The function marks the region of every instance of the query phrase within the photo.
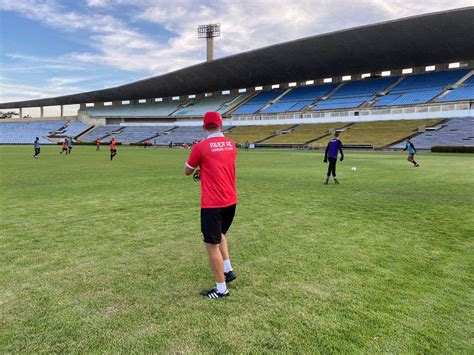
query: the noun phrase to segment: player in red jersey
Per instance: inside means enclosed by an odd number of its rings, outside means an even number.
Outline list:
[[[209,134],[207,138],[194,146],[184,168],[185,175],[191,175],[199,166],[200,170],[198,177],[201,183],[201,228],[212,271],[216,281],[216,287],[208,291],[203,291],[200,295],[213,299],[225,297],[229,294],[226,283],[236,280],[236,275],[231,266],[227,243],[226,234],[232,223],[235,214],[237,199],[235,169],[235,162],[237,150],[234,142],[224,136],[222,132],[222,118],[218,112],[207,112],[204,117],[204,128]]]
[[[65,138],[62,144],[62,149],[60,153],[62,155],[63,152],[65,152],[67,156],[68,154],[68,142],[67,138]]]
[[[110,151],[111,155],[110,156],[110,160],[111,160],[115,157],[117,153],[116,148],[116,142],[114,138],[112,138],[112,140],[110,142]]]
[[[96,151],[99,151],[100,149],[100,140],[98,139],[97,138],[95,144],[96,142]]]

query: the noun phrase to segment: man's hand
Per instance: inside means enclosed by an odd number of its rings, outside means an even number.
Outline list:
[[[195,170],[195,171],[193,175],[193,180],[195,181],[199,181],[200,179],[200,169],[199,169]]]
[[[327,163],[328,159],[327,161],[327,158],[324,158],[323,162],[326,163]]]
[[[341,163],[344,159],[344,156],[341,156],[340,159]]]

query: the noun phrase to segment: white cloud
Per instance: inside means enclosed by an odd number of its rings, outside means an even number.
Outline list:
[[[205,40],[197,40],[196,25],[214,22],[221,22],[222,36],[216,40],[216,55],[220,57],[285,41],[346,28],[430,12],[471,5],[473,0],[427,0],[423,1],[409,0],[360,0],[356,1],[342,0],[221,0],[207,3],[194,0],[85,0],[84,4],[94,8],[92,12],[83,10],[68,10],[57,0],[42,1],[38,0],[0,0],[0,10],[13,11],[63,32],[70,32],[87,37],[87,41],[95,50],[88,52],[66,53],[60,58],[72,67],[93,66],[130,71],[144,76],[161,74],[191,65],[205,60]],[[166,39],[153,38],[139,31],[142,21],[168,30],[172,34]],[[115,16],[123,7],[127,8],[128,21]],[[63,61],[44,63],[45,67],[55,65],[64,65]],[[37,88],[43,93],[41,97],[48,96],[53,92]],[[96,85],[101,88],[101,82]]]

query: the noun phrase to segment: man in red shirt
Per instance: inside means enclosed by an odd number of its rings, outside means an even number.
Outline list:
[[[235,182],[235,162],[237,150],[234,142],[224,136],[222,132],[222,118],[218,112],[207,112],[204,116],[204,128],[209,134],[207,138],[194,146],[184,168],[185,175],[191,175],[199,166],[200,170],[199,177],[201,184],[201,228],[212,271],[216,281],[216,287],[208,291],[203,291],[200,295],[213,299],[225,297],[229,294],[226,284],[236,279],[236,275],[231,266],[227,243],[226,234],[232,223],[236,209],[237,197]]]
[[[63,152],[65,152],[67,157],[68,153],[68,151],[67,138],[65,138],[62,144],[62,149],[60,153],[62,155]]]
[[[111,155],[110,156],[110,160],[112,160],[115,156],[117,154],[116,147],[116,142],[114,138],[112,138],[112,140],[110,142],[110,151]]]

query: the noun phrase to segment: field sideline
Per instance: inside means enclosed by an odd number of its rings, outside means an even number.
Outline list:
[[[33,146],[0,146],[0,352],[111,352],[124,351],[209,352],[259,352],[264,351],[400,353],[404,352],[473,353],[474,305],[473,286],[474,256],[473,250],[474,156],[423,154],[417,156],[422,167],[414,169],[401,153],[347,153],[345,161],[337,165],[341,185],[322,185],[327,167],[320,152],[286,151],[239,151],[237,166],[239,201],[236,218],[229,234],[232,262],[239,278],[230,287],[230,297],[215,301],[199,297],[198,292],[213,285],[199,227],[199,185],[181,173],[189,151],[118,147],[117,159],[110,163],[106,146],[98,153],[93,146],[75,147],[70,157],[59,156],[60,147],[43,146],[39,160],[33,159]]]

